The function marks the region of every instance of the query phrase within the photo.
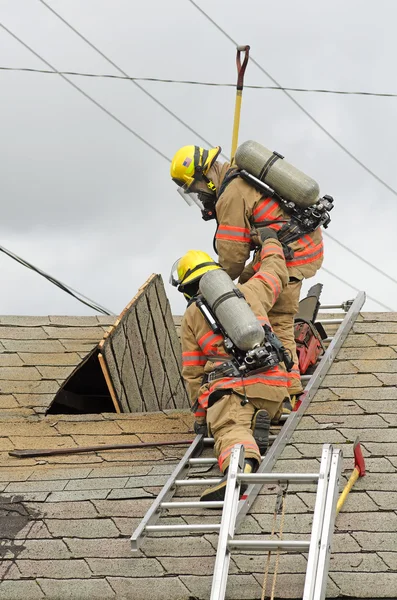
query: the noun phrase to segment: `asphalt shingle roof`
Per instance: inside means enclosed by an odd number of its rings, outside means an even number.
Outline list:
[[[55,317],[30,321],[0,317],[0,360],[17,361],[12,365],[2,363],[1,369],[16,368],[14,379],[0,379],[0,496],[1,568],[0,599],[111,598],[171,600],[208,599],[217,538],[214,534],[175,535],[168,533],[145,539],[138,554],[131,554],[129,538],[185,449],[178,447],[108,451],[54,457],[18,459],[8,456],[8,450],[16,448],[64,447],[97,444],[184,439],[191,439],[192,416],[186,411],[166,411],[148,414],[42,415],[40,411],[53,391],[39,391],[35,386],[49,381],[55,387],[64,377],[44,378],[41,367],[74,368],[61,360],[40,366],[40,359],[26,363],[26,354],[72,356],[79,359],[98,342],[106,325],[100,316],[96,325],[57,322]],[[397,518],[396,514],[397,466],[397,314],[363,313],[353,328],[294,435],[277,464],[275,469],[289,472],[318,470],[322,443],[332,443],[343,449],[345,479],[353,469],[353,441],[359,432],[368,472],[356,485],[336,523],[327,597],[397,598]],[[244,552],[232,555],[227,599],[252,600],[259,599],[266,556]],[[284,538],[308,537],[314,501],[314,487],[292,486],[287,496]],[[241,537],[262,537],[270,534],[277,486],[265,486],[240,530]],[[281,555],[277,585],[277,598],[301,598],[306,562],[305,554]],[[218,512],[191,510],[184,520],[214,521]],[[84,329],[98,331],[99,339],[81,336]],[[59,349],[54,351],[35,346],[38,342],[54,344]],[[20,377],[25,368],[32,380]],[[173,516],[173,522],[184,522],[180,516]],[[18,335],[9,328],[18,328]]]

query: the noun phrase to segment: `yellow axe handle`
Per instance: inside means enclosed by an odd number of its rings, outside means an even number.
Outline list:
[[[355,467],[345,487],[338,500],[336,510],[336,514],[338,514],[345,502],[349,493],[360,476],[360,472],[359,468]]]

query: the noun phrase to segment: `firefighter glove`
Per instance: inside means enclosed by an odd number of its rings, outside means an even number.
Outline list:
[[[259,228],[259,232],[260,238],[262,242],[263,243],[269,239],[278,239],[277,232],[273,229],[269,227],[262,227],[264,228]]]

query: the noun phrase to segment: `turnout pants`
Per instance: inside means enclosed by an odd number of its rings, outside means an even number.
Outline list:
[[[281,407],[282,401],[273,401],[257,398],[251,398],[247,404],[241,406],[242,397],[232,392],[230,395],[226,395],[212,405],[207,411],[207,423],[210,431],[214,438],[215,445],[214,447],[216,456],[221,470],[224,472],[228,466],[230,461],[230,455],[234,445],[240,443],[244,445],[246,458],[251,458],[255,459],[260,463],[261,459],[259,449],[252,434],[251,425],[252,419],[257,409],[265,409],[269,414],[270,418],[274,417]]]
[[[289,391],[290,396],[301,393],[303,390],[300,377],[294,332],[294,320],[299,308],[299,298],[302,285],[302,281],[292,279],[287,285],[281,293],[276,302],[268,314],[268,317],[274,332],[276,334],[287,350],[291,352],[294,363],[293,370],[289,373],[291,384]]]

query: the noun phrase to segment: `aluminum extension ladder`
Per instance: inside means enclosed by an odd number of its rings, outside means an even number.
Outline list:
[[[354,300],[340,304],[320,306],[320,310],[342,309],[346,313],[343,319],[317,319],[324,325],[339,325],[338,329],[334,336],[326,340],[329,345],[312,375],[302,376],[302,383],[307,384],[298,410],[289,414],[278,436],[270,436],[271,446],[255,474],[238,476],[240,481],[244,478],[251,481],[242,499],[238,501],[233,531],[237,530],[261,489],[264,481],[274,480],[275,474],[271,474],[272,468],[288,443],[334,360],[337,353],[352,327],[365,301],[365,293],[360,291]],[[214,443],[212,438],[206,438],[198,434],[172,473],[161,491],[132,535],[131,540],[132,551],[137,551],[145,535],[156,532],[221,532],[222,524],[208,524],[164,525],[156,524],[159,518],[171,509],[210,508],[222,508],[226,506],[226,502],[171,501],[176,491],[184,486],[210,486],[219,482],[220,478],[197,479],[188,477],[190,467],[213,465],[217,462],[215,458],[200,457],[203,447]],[[316,585],[316,570],[311,566],[310,585]],[[302,542],[300,548],[308,549],[309,543]],[[323,598],[320,596],[304,596],[305,600],[311,598]],[[321,554],[324,566],[328,559]],[[320,481],[317,473],[312,480]],[[315,525],[313,523],[312,540],[315,532]],[[224,509],[222,521],[228,513]],[[296,474],[291,478],[305,476]],[[232,498],[238,498],[237,491]],[[272,542],[266,542],[270,547]],[[220,595],[212,597],[219,599]],[[231,550],[232,546],[226,550]]]
[[[233,449],[229,469],[218,542],[210,600],[224,600],[225,596],[230,559],[232,550],[277,551],[309,551],[303,596],[303,600],[324,600],[325,596],[332,538],[338,497],[342,454],[340,449],[333,449],[332,445],[324,444],[319,473],[258,473],[244,474],[244,449],[242,445],[236,445]],[[238,540],[234,539],[240,493],[240,484],[253,482],[257,485],[268,483],[288,484],[305,483],[317,483],[317,490],[311,537],[309,541],[282,540]]]

